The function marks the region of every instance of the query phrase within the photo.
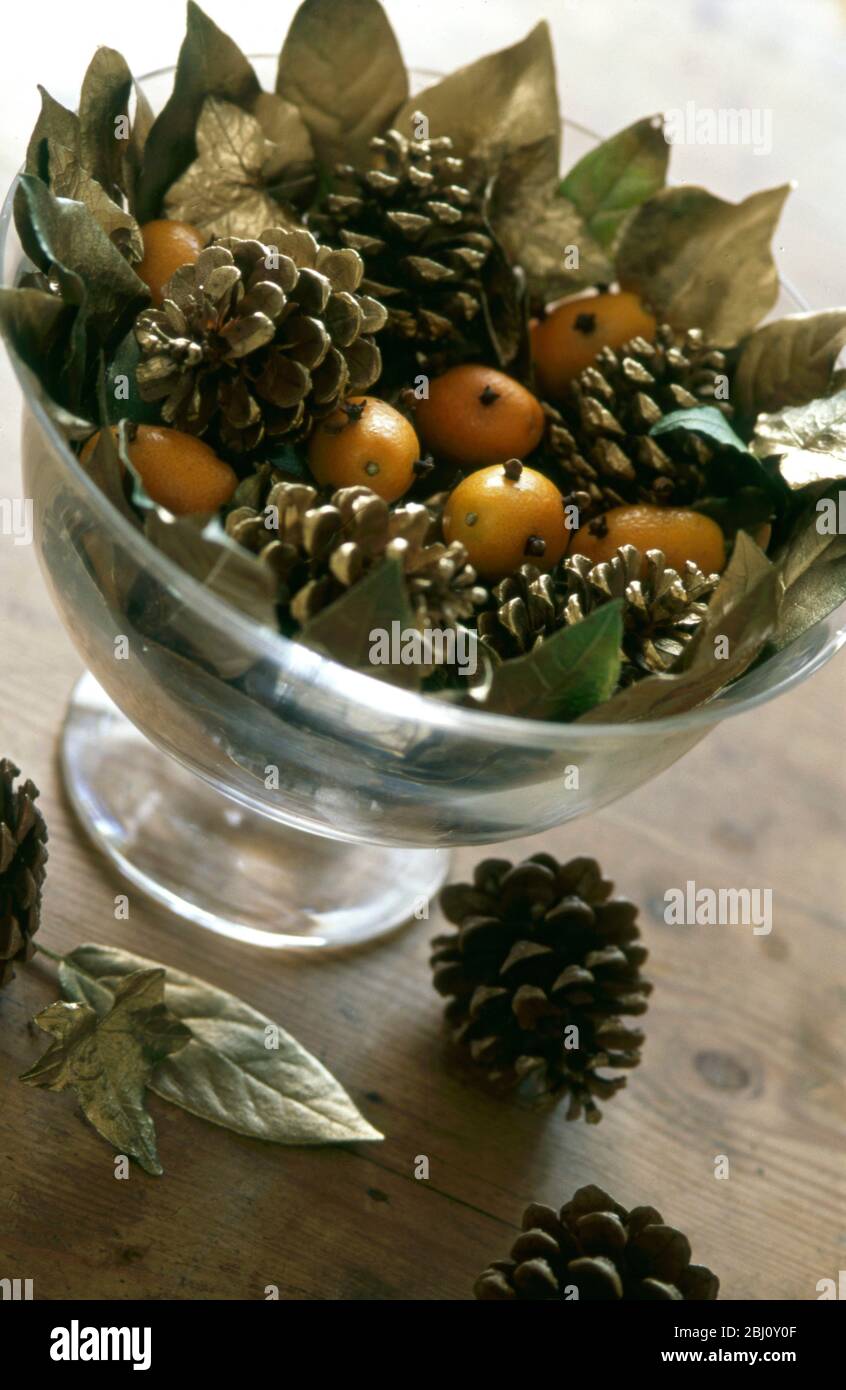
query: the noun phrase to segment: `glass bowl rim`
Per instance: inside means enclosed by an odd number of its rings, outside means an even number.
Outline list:
[[[801,683],[827,662],[846,639],[846,627],[837,632],[801,666],[770,687],[741,698],[715,698],[682,714],[624,722],[560,722],[487,712],[453,704],[421,693],[408,691],[347,667],[255,621],[216,595],[156,547],[117,510],[80,465],[76,454],[43,403],[45,394],[35,373],[22,361],[4,333],[4,342],[26,405],[51,446],[65,462],[107,532],[113,527],[122,545],[136,560],[154,573],[159,572],[170,591],[184,594],[191,606],[214,626],[226,624],[255,656],[267,657],[289,680],[325,685],[334,698],[390,716],[508,744],[548,742],[557,745],[610,738],[649,737],[711,726],[763,704]],[[13,179],[0,210],[0,267],[4,264],[20,170]],[[175,65],[171,64],[144,73],[137,79],[139,85],[175,73]],[[601,138],[580,123],[564,117],[561,127],[575,129],[595,140]],[[408,73],[435,78],[442,76],[436,70],[411,67]],[[779,284],[801,305],[801,295],[780,275]],[[250,53],[250,60],[276,60],[276,54]],[[747,672],[725,690],[737,689]]]

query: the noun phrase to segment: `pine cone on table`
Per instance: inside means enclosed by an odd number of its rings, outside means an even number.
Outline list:
[[[370,141],[374,161],[367,170],[339,165],[335,187],[309,221],[328,242],[351,248],[363,256],[367,274],[362,286],[387,306],[386,337],[393,340],[392,363],[398,347],[409,349],[419,367],[426,367],[433,352],[441,354],[464,350],[467,336],[483,329],[481,272],[493,245],[482,212],[482,193],[466,184],[464,161],[454,155],[451,138],[410,139],[393,129]],[[412,130],[422,118],[416,114],[411,120]]]
[[[0,759],[0,989],[14,978],[13,961],[30,959],[35,949],[32,941],[40,922],[42,888],[45,877],[47,831],[44,819],[36,804],[38,789],[31,780],[15,785],[20,770],[8,759]]]
[[[583,1187],[556,1213],[552,1207],[532,1202],[524,1211],[521,1233],[513,1244],[510,1258],[494,1261],[477,1279],[474,1292],[478,1300],[519,1301],[557,1300],[604,1301],[712,1301],[718,1297],[719,1279],[707,1267],[691,1264],[691,1247],[684,1234],[665,1224],[659,1211],[646,1205],[628,1211],[600,1188],[592,1185]]]
[[[639,943],[635,904],[612,896],[613,885],[603,878],[596,860],[580,857],[563,864],[543,852],[515,866],[505,859],[485,859],[477,865],[472,883],[447,885],[440,894],[441,910],[459,930],[434,938],[432,960],[434,989],[450,999],[445,1014],[454,1045],[498,1086],[524,1088],[537,1099],[569,1098],[567,1118],[601,1119],[597,1100],[609,1100],[625,1083],[624,1076],[604,1077],[601,1071],[634,1067],[640,1060],[643,1032],[625,1026],[620,1016],[644,1014],[651,986],[639,973],[648,951]]]
[[[470,618],[487,598],[487,591],[476,583],[476,571],[468,564],[466,548],[458,541],[448,545],[430,540],[432,517],[426,505],[410,502],[392,508],[368,488],[359,486],[339,490],[323,503],[314,487],[277,478],[267,465],[240,487],[225,524],[228,534],[256,554],[277,573],[280,583],[280,601],[300,627],[388,557],[401,560],[412,607],[432,627],[451,627]]]
[[[382,357],[372,337],[385,323],[386,311],[371,295],[358,293],[363,273],[363,261],[354,250],[333,251],[323,247],[306,231],[270,227],[256,241],[227,236],[202,251],[196,262],[179,268],[167,284],[161,308],[146,308],[137,317],[134,331],[143,357],[136,371],[139,393],[145,401],[162,401],[162,421],[191,434],[215,434],[224,450],[239,453],[251,451],[266,438],[306,432],[312,417],[330,413],[347,394],[364,392],[379,378]]]
[[[688,561],[681,575],[667,565],[664,553],[656,549],[648,550],[644,557],[635,546],[623,545],[611,561],[595,564],[583,555],[568,556],[563,563],[563,575],[566,585],[566,601],[563,606],[563,623],[571,625],[584,619],[599,606],[616,598],[622,599],[624,665],[621,674],[621,684],[628,684],[644,675],[670,672],[678,666],[707,614],[709,600],[721,577],[715,573],[706,576],[694,562]]]
[[[571,384],[558,409],[547,406],[548,426],[546,446],[547,458],[563,472],[562,490],[581,507],[583,521],[613,507],[636,502],[686,506],[707,494],[707,469],[717,450],[712,444],[686,430],[656,440],[648,432],[667,413],[705,403],[715,406],[730,418],[733,408],[715,395],[718,379],[727,373],[726,354],[704,343],[699,329],[682,333],[660,324],[653,344],[637,337],[618,350],[603,348],[592,366],[585,368]]]

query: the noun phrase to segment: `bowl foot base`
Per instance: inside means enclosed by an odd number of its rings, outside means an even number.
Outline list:
[[[130,883],[180,917],[221,934],[253,945],[281,949],[339,948],[367,943],[406,923],[429,916],[429,903],[446,876],[449,856],[446,850],[420,850],[338,842],[280,824],[229,799],[151,744],[119,711],[94,679],[86,673],[74,689],[66,717],[62,741],[62,766],[67,791],[78,817],[95,844]]]

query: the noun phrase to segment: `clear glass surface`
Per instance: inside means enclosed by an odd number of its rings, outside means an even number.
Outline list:
[[[34,502],[37,549],[54,602],[89,671],[71,700],[63,738],[63,765],[71,799],[93,839],[131,881],[184,917],[247,942],[276,946],[337,946],[365,941],[425,912],[425,903],[445,876],[449,846],[497,842],[542,831],[608,804],[669,767],[722,720],[745,712],[807,678],[844,643],[843,609],[704,706],[681,716],[627,725],[566,725],[483,714],[408,693],[339,666],[238,614],[171,562],[123,518],[87,477],[46,412],[37,380],[15,360],[24,398],[23,449],[24,491]],[[14,284],[22,255],[11,218],[11,192],[0,221],[4,284]],[[567,164],[589,148],[594,136],[565,124]],[[143,81],[154,108],[162,106],[173,74],[166,70]],[[272,88],[275,59],[254,59],[262,84]],[[783,286],[776,316],[797,308],[797,298]]]

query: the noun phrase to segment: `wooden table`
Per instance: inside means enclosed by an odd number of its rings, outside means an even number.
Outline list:
[[[129,1181],[116,1181],[111,1150],[85,1121],[73,1097],[24,1087],[15,1079],[45,1048],[31,1017],[58,996],[53,965],[43,958],[24,968],[0,1000],[0,1277],[34,1278],[36,1298],[263,1298],[270,1284],[285,1298],[464,1299],[487,1260],[507,1253],[526,1201],[560,1203],[587,1181],[603,1185],[626,1204],[652,1203],[691,1236],[695,1257],[720,1273],[725,1298],[815,1299],[817,1282],[844,1266],[844,1011],[846,1007],[843,658],[791,695],[717,731],[681,763],[628,799],[584,821],[505,850],[596,854],[621,890],[640,902],[654,985],[644,1062],[595,1128],[490,1098],[454,1073],[442,1049],[440,1001],[430,986],[426,945],[440,922],[418,923],[385,944],[335,960],[286,958],[231,944],[169,917],[133,893],[128,922],[113,918],[117,880],[83,837],[63,796],[55,755],[63,706],[80,664],[48,601],[32,551],[0,541],[2,672],[0,748],[40,784],[50,832],[50,863],[41,940],[59,952],[87,939],[115,943],[228,988],[278,1021],[334,1071],[387,1141],[347,1149],[295,1150],[243,1139],[151,1097],[166,1177],[154,1180],[133,1166]],[[769,937],[742,927],[677,928],[663,924],[663,892],[692,878],[700,886],[772,887],[774,926]],[[14,408],[4,411],[0,496],[17,492]],[[457,853],[454,875],[466,875],[479,851]],[[419,1155],[429,1157],[429,1180],[413,1176]],[[729,1180],[714,1177],[719,1154],[729,1158]]]

